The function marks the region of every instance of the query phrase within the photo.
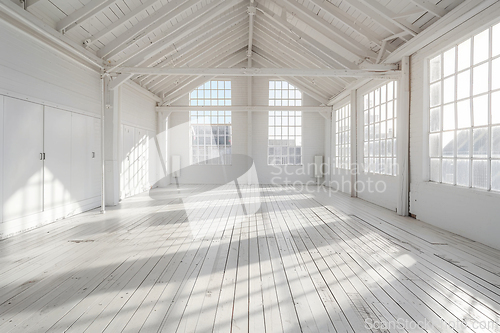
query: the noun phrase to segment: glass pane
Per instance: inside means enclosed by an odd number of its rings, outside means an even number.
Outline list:
[[[496,158],[500,158],[500,126],[494,126],[496,127],[492,127],[491,150],[491,157]]]
[[[441,78],[441,55],[438,56],[430,60],[430,81],[433,82]]]
[[[468,187],[469,185],[469,174],[470,176],[469,168],[469,164],[470,166],[469,160],[466,160],[460,159],[458,160],[457,161],[457,179],[456,183],[460,186],[464,186]]]
[[[460,157],[469,157],[470,145],[470,130],[459,130],[461,131],[457,131],[457,156]]]
[[[471,39],[468,40],[458,45],[458,70],[466,69],[466,68],[470,67],[470,49]]]
[[[466,128],[471,127],[470,103],[470,102],[471,101],[468,99],[457,103],[458,128]]]
[[[442,182],[445,183],[450,184],[454,184],[454,175],[455,169],[454,164],[454,160],[450,159],[443,159],[442,164]]]
[[[494,57],[500,54],[500,23],[499,23],[492,28],[492,42],[493,40],[492,49],[492,56]]]
[[[500,58],[498,58],[493,61],[492,62],[492,88],[490,89],[495,90],[500,89]]]
[[[492,124],[496,124],[500,123],[500,91],[491,94],[491,112]]]
[[[438,106],[438,108],[434,108],[430,110],[430,132],[436,132],[440,130],[440,120],[441,114],[440,116],[441,110]]]
[[[454,132],[444,132],[442,135],[442,156],[445,157],[453,157],[455,149],[454,148]]]
[[[473,68],[473,94],[475,95],[487,92],[488,90],[489,77],[487,76],[489,75],[488,70],[488,63],[486,63],[479,66]]]
[[[494,160],[492,161],[491,170],[491,189],[495,191],[500,191],[500,161],[498,160]]]
[[[440,180],[440,160],[438,159],[431,159],[430,164],[430,181],[437,182],[441,181]]]
[[[440,133],[435,133],[437,134],[433,134],[429,135],[429,151],[430,157],[439,157],[440,155],[441,148],[440,141]],[[388,144],[390,142],[389,140]]]
[[[455,100],[455,77],[453,76],[444,80],[444,90],[443,103],[447,103],[451,102]]]
[[[486,158],[488,153],[488,128],[481,128],[477,129],[473,129],[473,156],[477,158]]]
[[[489,184],[488,185],[487,165],[487,161],[485,160],[473,160],[472,163],[473,163],[472,176],[472,186],[475,188],[487,189]]]
[[[473,106],[474,124],[475,127],[480,126],[488,125],[488,95],[484,95],[479,97],[474,98],[473,102]]]
[[[432,107],[441,104],[441,82],[438,82],[430,86],[430,106]],[[388,116],[389,119],[389,114]],[[388,112],[389,113],[389,109]]]
[[[469,97],[470,95],[470,70],[467,70],[457,75],[457,98],[458,100]]]
[[[443,130],[448,130],[455,129],[455,115],[454,104],[449,104],[443,107]]]
[[[444,57],[443,62],[444,62],[443,66],[444,74],[445,77],[454,73],[455,71],[455,47],[444,53]]]
[[[489,28],[481,33],[475,36],[474,37],[474,49],[473,56],[474,64],[478,64],[478,63],[486,60],[489,56]]]

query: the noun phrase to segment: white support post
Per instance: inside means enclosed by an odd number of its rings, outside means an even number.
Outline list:
[[[350,98],[351,120],[351,143],[350,150],[351,158],[350,176],[351,190],[351,197],[355,198],[358,196],[357,189],[357,176],[359,171],[358,168],[358,163],[357,152],[358,154],[357,145],[357,115],[358,111],[357,102],[357,90],[351,90]]]
[[[105,174],[105,204],[109,206],[114,206],[118,204],[120,199],[120,153],[121,149],[120,134],[120,97],[121,91],[120,89],[112,90],[109,89],[109,77],[107,77],[104,93],[106,98],[105,99],[103,135],[104,141],[104,154],[105,158],[104,162]]]
[[[325,126],[325,166],[329,169],[327,170],[323,170],[324,173],[325,171],[325,180],[324,178],[325,184],[328,178],[328,182],[331,182],[332,158],[332,120],[333,112],[331,111],[326,114],[328,114],[328,118],[326,119]]]
[[[398,101],[397,128],[397,143],[398,141],[397,162],[398,189],[397,208],[397,213],[402,216],[409,216],[409,135],[410,125],[409,121],[410,113],[410,61],[408,55],[402,58],[402,77],[399,81]]]
[[[106,99],[106,76],[101,74],[101,211],[100,209],[101,214],[105,214],[105,208],[106,196],[105,198],[106,190],[105,192],[106,186],[106,179],[105,175],[106,171],[105,164],[105,121]]]

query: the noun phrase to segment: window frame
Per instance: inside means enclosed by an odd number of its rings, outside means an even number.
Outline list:
[[[335,131],[335,168],[339,170],[345,170],[350,171],[352,158],[351,153],[351,132],[351,127],[352,111],[351,104],[352,103],[348,102],[335,109],[334,113]],[[340,121],[347,122],[346,129],[339,131],[340,126],[339,123]],[[339,119],[338,115],[340,111],[346,112],[348,116],[345,116]],[[344,136],[344,140],[340,143],[339,137]],[[345,160],[347,157],[347,162],[344,161],[340,163],[339,161],[340,159]],[[338,153],[342,151],[344,153]],[[346,111],[345,109],[349,109]]]
[[[207,106],[231,106],[231,80],[212,80],[206,82],[189,93],[189,103],[192,108],[189,112],[189,136],[190,158],[190,165],[213,165],[228,166],[232,165],[232,148],[233,144],[232,121],[232,111],[228,110],[202,110],[195,108],[198,106],[202,107]],[[198,139],[198,144],[194,144],[196,139],[195,133],[200,136],[200,129],[203,133],[203,140]],[[220,137],[224,137],[224,145],[220,144]],[[204,154],[200,154],[200,149],[204,149]],[[210,144],[207,144],[207,138],[210,138]],[[205,97],[208,90],[209,96]],[[221,131],[221,127],[227,127]],[[214,130],[218,131],[214,136]],[[197,152],[195,155],[195,148],[197,148]],[[217,153],[213,153],[216,149]],[[223,155],[220,154],[224,151]],[[211,163],[206,162],[211,161]]]
[[[495,95],[500,107],[500,78],[497,87],[493,90],[493,61],[498,71],[500,67],[500,52],[493,56],[493,29],[496,28],[495,33],[500,37],[500,23],[496,21],[485,24],[463,38],[458,39],[452,43],[425,58],[424,63],[424,92],[425,102],[424,106],[425,114],[423,118],[424,122],[424,152],[425,170],[424,181],[435,184],[452,186],[477,191],[484,191],[492,193],[500,193],[500,185],[493,189],[493,163],[497,164],[498,172],[500,172],[500,154],[493,158],[493,138],[492,133],[493,129],[500,131],[500,119],[493,123],[493,116],[492,95]],[[475,38],[488,31],[487,43],[488,51],[485,59],[475,62],[474,55]],[[487,65],[487,75],[488,81],[486,91],[475,93],[474,79],[475,69]],[[486,124],[475,125],[474,102],[480,98],[486,98],[487,111]],[[474,161],[481,161],[486,162],[486,187],[474,186]],[[475,130],[486,130],[485,156],[475,156],[474,147],[474,138]],[[459,156],[458,140],[459,132],[465,132],[468,131],[468,156]],[[468,58],[468,65],[459,69],[459,47],[467,42],[470,48]],[[464,162],[468,161],[468,186],[458,180],[458,162]],[[453,136],[453,152],[451,156],[444,156],[443,138],[444,134],[449,135],[450,132]],[[468,107],[468,126],[460,126],[458,103],[462,103]],[[453,128],[444,128],[444,112],[445,106],[453,106]],[[459,98],[459,83],[458,76],[468,74],[468,94]],[[445,54],[454,50],[454,71],[445,74]],[[454,78],[453,95],[452,100],[445,100],[444,81]],[[451,161],[453,169],[453,180],[446,180],[443,176],[443,161]],[[431,87],[440,83],[440,90],[439,103],[431,107]],[[431,61],[440,57],[440,71],[439,78],[432,80],[431,67]],[[439,108],[438,130],[431,124],[432,118],[431,112]],[[435,156],[431,147],[431,136],[438,137],[438,146],[439,153]],[[433,175],[433,160],[438,162],[438,175]],[[500,41],[496,46],[500,49]]]
[[[304,153],[302,140],[303,136],[302,130],[303,128],[303,111],[273,111],[269,110],[267,116],[268,121],[267,128],[267,165],[272,166],[290,165],[291,166],[302,166]],[[269,86],[268,90],[269,96],[269,106],[302,106],[303,94],[297,87],[284,80],[269,80]],[[293,138],[287,141],[294,141],[295,145],[271,144],[271,140],[279,140],[283,141],[283,139],[271,138],[273,136],[282,136],[284,127],[289,132],[291,128],[294,131]],[[293,89],[288,88],[287,98],[285,100],[282,93],[284,89],[282,88],[284,83],[289,87],[293,87]],[[276,149],[280,149],[283,152],[287,147],[287,154],[275,154]],[[293,91],[294,98],[288,98],[290,91]],[[284,126],[282,122],[285,116],[288,122]],[[278,99],[276,91],[280,90],[280,96]],[[279,158],[281,158],[281,163],[274,163]],[[297,155],[297,148],[300,148],[300,155]],[[280,124],[277,124],[278,115],[280,118]],[[279,82],[281,88],[277,88],[277,82]],[[293,157],[293,163],[290,163],[290,157]],[[294,154],[290,154],[291,149],[293,149]],[[283,163],[285,157],[288,163]],[[289,105],[292,100],[294,105]],[[297,120],[301,122],[297,126]],[[279,134],[278,134],[277,128],[280,128]],[[297,163],[297,157],[299,157],[299,163]],[[273,154],[270,153],[273,149]],[[272,131],[275,135],[271,134]],[[290,134],[286,135],[290,137]]]

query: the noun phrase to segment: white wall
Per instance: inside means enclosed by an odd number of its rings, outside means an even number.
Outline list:
[[[427,116],[428,111],[424,77],[426,59],[437,52],[444,50],[448,47],[467,38],[492,24],[491,19],[498,21],[500,10],[493,12],[489,9],[488,12],[473,18],[414,54],[411,58],[411,90],[410,143],[411,182],[410,189],[410,213],[415,214],[418,219],[496,248],[500,248],[498,237],[500,233],[500,193],[490,192],[429,182],[427,165],[428,161]]]
[[[157,143],[156,132],[157,126],[156,101],[138,89],[125,84],[120,87],[119,96],[120,120],[121,124],[120,129],[121,134],[120,151],[120,198],[124,198],[144,192],[156,186],[160,176],[159,158],[160,154],[157,148]]]
[[[259,182],[264,184],[300,181],[304,183],[315,180],[313,176],[313,168],[306,165],[312,164],[315,155],[324,155],[324,149],[325,119],[317,112],[303,112],[303,167],[295,166],[280,167],[267,165],[268,112],[252,112],[252,153],[248,154],[248,134],[247,130],[248,112],[232,112],[232,118],[233,143],[232,148],[233,154],[252,155]],[[173,112],[168,118],[168,156],[177,155],[181,156],[181,173],[178,179],[180,183],[191,184],[223,184],[230,180],[234,175],[241,175],[245,174],[244,163],[234,163],[230,166],[191,165],[188,169],[190,148],[189,141],[189,112]],[[254,77],[253,82],[252,105],[268,105],[269,101],[269,78],[261,77]],[[229,78],[232,82],[232,105],[248,105],[247,78],[241,77]],[[303,93],[303,106],[318,106],[319,102]],[[186,97],[177,101],[174,105],[188,105],[189,101],[187,94]]]
[[[0,124],[2,140],[0,146],[3,168],[0,169],[2,180],[9,179],[21,174],[26,164],[40,165],[41,179],[34,184],[21,180],[12,182],[10,188],[5,188],[5,181],[1,185],[1,196],[0,238],[3,238],[100,206],[100,177],[98,164],[100,164],[100,142],[95,140],[100,138],[100,74],[89,69],[60,54],[47,46],[4,22],[0,21],[0,100],[4,109]],[[14,135],[22,135],[23,126],[15,127],[16,131],[6,131],[17,124],[28,124],[23,120],[23,113],[34,115],[42,121],[31,122],[29,126],[24,128],[26,138],[30,132],[44,133],[42,138],[26,140],[23,144],[37,153],[45,152],[48,158],[43,162],[36,156],[24,156],[22,149],[15,155]],[[28,210],[19,209],[30,203],[31,185],[45,200],[28,215]],[[77,185],[78,179],[86,182],[88,186],[81,188]],[[10,151],[8,160],[4,158],[4,151]],[[65,126],[64,130],[56,131],[57,126]],[[28,158],[27,164],[20,163],[24,157]],[[18,165],[18,170],[4,167]]]

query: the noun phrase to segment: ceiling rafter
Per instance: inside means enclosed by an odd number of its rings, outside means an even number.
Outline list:
[[[298,29],[286,20],[286,13],[284,10],[281,17],[270,10],[266,7],[259,3],[258,4],[257,8],[273,21],[279,25],[283,28],[287,29],[291,32],[299,37],[298,40],[302,40],[309,44],[306,48],[311,46],[317,49],[322,52],[329,57],[335,62],[342,67],[347,68],[353,69],[357,66],[353,62],[341,56],[324,45]]]
[[[314,89],[317,93],[326,97],[330,96],[332,90],[335,91],[335,88],[330,84],[328,84],[327,79],[329,77],[319,77],[299,75],[293,78],[297,82],[302,82],[303,85],[308,85],[311,90],[314,86]],[[270,51],[266,51],[259,47],[257,47],[255,52],[261,56],[267,59],[272,63],[265,65],[271,67],[279,66],[284,68],[293,66],[295,64],[285,61],[280,55],[276,55],[271,48]],[[278,76],[287,80],[291,77],[290,76],[284,75],[280,75],[276,74],[275,76]],[[329,70],[332,71],[343,71],[341,70]],[[345,69],[343,70],[349,71],[353,71]]]
[[[150,0],[137,7],[133,9],[125,15],[98,32],[90,38],[86,39],[87,40],[82,41],[82,44],[86,44],[88,47],[92,45],[101,38],[103,37],[125,24],[136,16],[150,7],[151,7],[156,3],[161,0]]]
[[[25,0],[26,2],[26,8],[28,8],[37,4],[38,2],[39,4],[41,0]]]
[[[379,36],[376,35],[367,27],[362,26],[362,25],[345,12],[330,2],[326,0],[308,0],[312,3],[321,9],[333,16],[338,20],[365,38],[370,42],[375,44],[381,47],[382,43]],[[396,49],[390,45],[387,49],[389,52],[393,52]]]
[[[344,57],[358,58],[356,62],[361,62],[365,58],[369,57],[372,58],[376,58],[377,54],[357,41],[347,36],[344,32],[340,31],[335,27],[294,0],[274,0],[278,5],[285,9],[313,29],[318,33],[323,35],[332,41],[336,45],[335,49],[340,53],[342,52]]]
[[[185,85],[179,88],[176,92],[172,92],[171,94],[163,96],[163,101],[160,105],[170,105],[190,92],[206,82],[214,78],[213,76],[201,76],[195,78]],[[246,60],[246,47],[239,52],[219,60],[219,67],[223,66],[232,67]]]
[[[285,41],[283,41],[281,36],[277,36],[276,34],[260,24],[256,24],[256,28],[259,33],[266,35],[270,42],[279,43],[291,53],[287,54],[292,54],[295,59],[302,59],[298,62],[303,65],[309,66],[313,65],[314,67],[321,68],[321,67],[318,63],[313,61],[312,59],[305,55],[304,50],[301,50],[297,47]],[[348,82],[343,79],[341,81],[340,78],[331,78],[332,84],[339,87],[342,87]]]
[[[194,31],[241,1],[242,0],[231,0],[229,1],[217,2],[217,5],[208,11],[199,10],[196,14],[191,15],[174,27],[176,35],[169,34],[165,36],[160,36],[155,40],[150,42],[145,48],[134,54],[126,61],[116,65],[135,66],[141,65],[155,54],[161,51],[182,38]],[[119,75],[119,79],[113,81],[112,87],[114,88],[132,76],[128,74]]]
[[[246,27],[241,26],[239,29],[224,33],[222,36],[215,36],[215,38],[211,38],[197,48],[196,52],[185,51],[183,54],[188,53],[188,56],[181,60],[172,67],[184,66],[189,63],[196,60],[203,56],[203,55],[207,57],[216,58],[217,52],[212,52],[215,51],[220,50],[220,47],[230,47],[234,44],[241,43],[240,39],[246,36],[247,31]],[[156,77],[156,79],[151,80],[147,83],[143,83],[147,89],[153,88],[166,79],[166,77],[162,77],[160,78]],[[159,68],[157,69],[165,68],[166,66],[152,68]],[[153,83],[150,85],[151,81]]]
[[[210,25],[202,28],[192,33],[199,36],[195,39],[186,38],[180,41],[179,44],[172,45],[169,49],[163,51],[143,64],[143,66],[150,66],[156,62],[161,61],[154,66],[159,68],[169,66],[167,65],[175,66],[177,60],[189,53],[189,55],[206,52],[210,49],[215,48],[224,40],[226,40],[238,33],[245,27],[236,28],[239,25],[247,19],[247,15],[243,12],[226,21],[226,17],[224,17]],[[141,84],[147,86],[151,80],[151,78],[141,78]],[[226,23],[231,23],[223,27],[221,26]]]
[[[103,2],[102,0],[92,0],[81,8],[75,11],[59,21],[56,25],[56,30],[63,32],[67,32],[101,11],[116,2],[118,0],[107,0]]]
[[[214,57],[214,55],[210,53],[203,53],[199,54],[195,54],[187,58],[186,61],[181,62],[178,64],[188,64],[192,66],[206,66],[208,67],[217,65],[219,61],[217,56]],[[246,31],[245,33],[237,38],[233,38],[233,40],[227,43],[222,54],[228,55],[239,52],[243,48],[245,47]],[[159,85],[155,85],[155,87],[151,88],[154,93],[158,93],[161,91],[165,91],[167,86],[174,83],[179,81],[180,76],[165,76],[163,81],[164,82],[159,82]]]
[[[149,33],[190,8],[201,0],[190,0],[186,1],[178,0],[174,0],[161,7],[161,8],[146,19],[144,19],[139,22],[100,49],[97,53],[98,57],[109,59],[114,55],[133,45],[135,41],[141,38]]]

